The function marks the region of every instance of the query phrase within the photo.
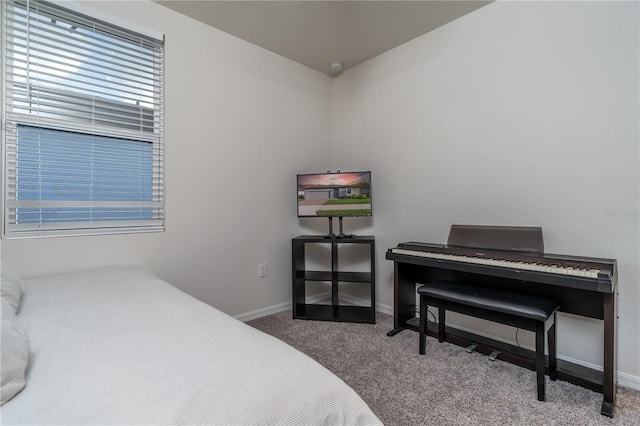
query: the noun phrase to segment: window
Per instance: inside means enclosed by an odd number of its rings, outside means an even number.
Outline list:
[[[157,38],[134,32],[47,2],[32,0],[3,0],[3,92],[4,96],[3,137],[3,204],[4,208],[3,235],[9,237],[160,231],[164,229],[163,43]]]

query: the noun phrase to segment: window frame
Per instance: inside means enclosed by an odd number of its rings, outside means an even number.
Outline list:
[[[64,7],[56,2],[36,0],[3,0],[0,13],[2,28],[0,38],[3,62],[0,92],[2,96],[1,110],[2,132],[1,154],[3,183],[2,194],[2,239],[38,237],[157,232],[165,231],[164,158],[164,36],[125,22],[75,3],[64,2]],[[59,120],[47,116],[46,107],[34,114],[14,112],[14,108],[19,109],[17,98],[9,95],[8,85],[16,81],[13,75],[9,79],[7,74],[16,72],[17,67],[9,64],[17,55],[16,43],[8,41],[19,34],[18,30],[9,35],[7,11],[11,6],[30,11],[32,4],[61,11],[68,16],[94,24],[93,30],[108,41],[114,36],[104,30],[113,30],[115,34],[143,38],[153,46],[152,75],[144,74],[144,78],[151,76],[154,91],[152,109],[139,106],[140,115],[151,113],[152,128],[150,132],[148,117],[143,118],[137,130],[130,130],[123,124],[109,121],[103,122],[98,118],[101,111],[114,105],[121,116],[128,120],[127,109],[122,101],[110,101],[94,91],[88,94],[71,93],[63,107],[69,107],[69,97],[74,96],[93,98],[92,111],[99,112],[91,115],[91,122],[86,123],[75,117],[67,120]],[[21,125],[47,130],[78,133],[100,137],[116,138],[137,142],[150,142],[152,146],[152,167],[153,193],[151,201],[112,200],[112,202],[79,200],[71,204],[88,208],[97,205],[121,205],[141,203],[139,208],[153,208],[153,220],[91,221],[59,222],[58,226],[41,223],[23,226],[17,223],[17,210],[21,204],[17,195],[17,177],[18,129]],[[40,203],[41,208],[51,207],[51,201]],[[62,93],[60,89],[46,87],[46,90],[57,90]],[[44,16],[38,9],[37,18]],[[39,205],[36,201],[27,204],[35,206]],[[8,52],[10,48],[14,51],[11,57]],[[72,37],[63,40],[70,43]],[[47,86],[41,83],[38,88]],[[91,31],[88,26],[82,28]]]

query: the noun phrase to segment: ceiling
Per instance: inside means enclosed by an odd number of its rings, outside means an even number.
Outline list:
[[[340,73],[329,68],[332,62],[339,61],[345,70],[352,67],[473,11],[491,2],[478,0],[378,1],[264,1],[170,0],[152,0],[166,7],[314,69],[329,75]]]

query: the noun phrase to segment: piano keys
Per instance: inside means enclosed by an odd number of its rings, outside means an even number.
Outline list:
[[[456,264],[442,264],[442,261],[463,263],[475,265],[509,269],[515,274],[526,272],[543,274],[537,277],[538,281],[543,281],[562,285],[562,281],[557,276],[567,276],[567,281],[575,281],[575,278],[583,278],[582,283],[584,287],[598,291],[611,291],[611,287],[617,278],[617,269],[615,260],[582,257],[553,254],[524,252],[520,253],[508,251],[477,249],[463,247],[412,242],[398,244],[396,248],[389,249],[389,253],[393,255],[414,256],[433,260],[441,263],[438,267],[447,267],[456,268]],[[501,272],[494,270],[490,270],[492,274]],[[513,277],[525,279],[524,275]],[[393,256],[387,258],[393,260]]]

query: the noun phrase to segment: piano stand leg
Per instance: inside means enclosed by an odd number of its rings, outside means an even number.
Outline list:
[[[391,337],[394,336],[400,332],[406,329],[408,327],[399,327],[393,329],[388,332],[387,331],[387,336]]]
[[[545,327],[544,322],[538,322],[536,326],[536,334],[535,338],[536,342],[536,356],[535,354],[537,389],[538,401],[545,401],[545,351],[544,353],[545,345]]]
[[[613,414],[614,404],[610,402],[604,401],[603,402],[601,412],[601,414],[610,418],[613,418]]]
[[[554,320],[547,332],[548,346],[548,354],[549,352],[548,362],[549,366],[548,367],[550,380],[555,381],[557,380],[558,373],[557,372],[557,360],[556,337],[556,312],[553,315]]]

